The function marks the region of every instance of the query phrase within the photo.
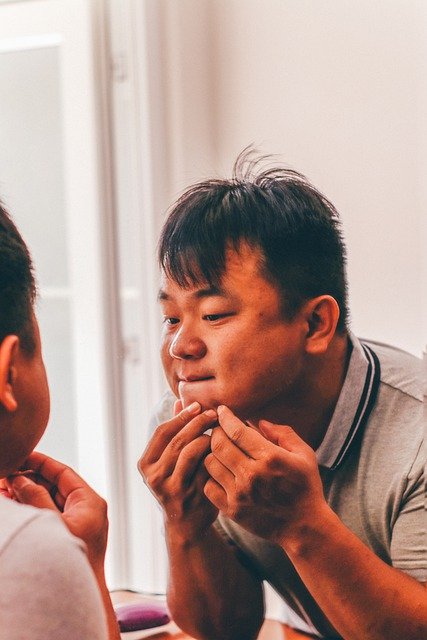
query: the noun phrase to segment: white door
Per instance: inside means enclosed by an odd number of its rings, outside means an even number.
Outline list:
[[[119,585],[126,570],[125,553],[120,554],[120,522],[125,521],[120,493],[120,463],[121,449],[119,385],[115,384],[118,346],[111,301],[115,289],[107,277],[114,262],[108,189],[106,130],[99,125],[105,121],[101,100],[102,55],[95,29],[103,20],[93,20],[94,4],[85,0],[34,0],[36,1],[0,4],[0,196],[16,221],[33,254],[40,291],[38,311],[52,398],[52,410],[50,424],[39,448],[77,468],[83,477],[109,501],[112,514],[109,572],[110,581]]]

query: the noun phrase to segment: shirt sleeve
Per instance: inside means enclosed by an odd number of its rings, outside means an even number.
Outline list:
[[[392,529],[391,546],[391,558],[393,566],[410,575],[421,582],[425,582],[427,578],[427,544],[425,490],[425,468],[426,460],[424,444],[421,444],[416,459],[407,479],[407,486],[402,498],[400,511]]]
[[[18,529],[1,554],[0,567],[0,640],[25,639],[40,640],[107,640],[106,620],[101,598],[95,578],[86,556],[83,543],[70,534],[58,516],[52,512],[40,509],[40,514],[26,522],[24,526]]]

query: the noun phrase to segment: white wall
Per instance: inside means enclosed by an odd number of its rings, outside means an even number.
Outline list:
[[[279,154],[279,160],[306,174],[336,205],[342,216],[347,243],[352,327],[359,335],[387,341],[420,355],[427,341],[425,256],[426,252],[427,168],[427,3],[423,0],[321,0],[179,0],[160,0],[157,5],[163,19],[164,59],[158,70],[167,79],[164,96],[168,113],[168,127],[163,132],[171,172],[166,197],[170,203],[187,184],[210,175],[229,175],[234,157],[251,142],[263,152]]]

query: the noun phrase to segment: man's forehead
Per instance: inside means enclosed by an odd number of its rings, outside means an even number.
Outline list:
[[[161,301],[166,301],[172,299],[178,295],[184,295],[199,300],[210,297],[228,297],[228,292],[220,285],[204,283],[187,286],[182,286],[171,278],[164,274],[162,274],[161,283],[157,298]]]
[[[228,248],[226,252],[226,262],[224,271],[215,282],[208,282],[203,278],[200,267],[196,267],[190,271],[200,275],[200,279],[196,278],[193,283],[190,276],[187,283],[181,284],[165,268],[161,273],[161,283],[158,300],[168,300],[175,296],[184,296],[199,299],[210,297],[222,297],[231,298],[239,297],[243,287],[248,287],[255,277],[260,277],[265,280],[262,270],[263,261],[261,251],[256,247],[252,247],[246,244],[242,244],[237,248]]]
[[[195,286],[203,287],[212,285],[215,286],[220,286],[222,281],[234,272],[244,270],[260,272],[265,262],[265,257],[260,247],[251,245],[245,242],[242,242],[236,247],[228,245],[225,251],[225,264],[221,267],[221,260],[217,265],[213,265],[213,273],[218,274],[221,272],[218,279],[214,278],[208,282],[204,277],[203,260],[184,260],[181,264],[181,272],[185,273],[190,285],[193,280]],[[161,281],[166,280],[176,282],[181,279],[174,276],[174,271],[170,272],[167,266],[161,270]]]

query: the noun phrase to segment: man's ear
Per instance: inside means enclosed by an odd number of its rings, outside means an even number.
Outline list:
[[[340,314],[339,306],[335,298],[329,295],[322,295],[308,301],[305,306],[305,312],[308,330],[306,337],[306,352],[313,355],[325,353],[335,334],[338,321]]]
[[[16,377],[16,359],[19,347],[19,338],[15,335],[9,335],[4,338],[0,345],[0,402],[8,412],[12,412],[16,410],[18,406],[14,391],[14,384]]]

